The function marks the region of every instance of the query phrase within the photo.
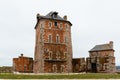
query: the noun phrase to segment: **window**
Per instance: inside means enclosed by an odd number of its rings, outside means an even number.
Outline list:
[[[59,13],[56,12],[54,12],[51,14],[52,18],[57,18],[57,14]]]
[[[52,26],[52,22],[49,22],[48,24],[49,28],[50,30]]]
[[[65,72],[65,66],[63,65],[61,65],[61,72]]]
[[[27,67],[26,63],[25,65],[24,63],[24,71],[26,71]]]
[[[49,49],[45,48],[44,49],[44,50],[47,54],[49,51]]]
[[[57,65],[55,64],[54,63],[52,67],[53,71],[54,72],[56,73],[57,71]]]
[[[32,70],[33,66],[32,62],[31,64],[30,62],[29,69],[30,70]]]
[[[49,51],[49,59],[52,59],[52,51]]]
[[[62,23],[60,23],[60,29],[62,29]]]
[[[59,37],[60,38],[58,34],[57,34],[56,38],[56,42],[59,43],[60,42],[59,39],[60,41]]]
[[[48,38],[48,42],[51,43],[52,41],[52,35],[49,35]]]
[[[57,18],[57,14],[53,14],[53,18]]]
[[[66,23],[65,25],[67,32],[69,29],[68,25]]]
[[[60,58],[60,54],[59,50],[56,54],[57,60],[61,59]]]
[[[65,43],[67,43],[67,37],[65,35]]]
[[[54,22],[54,26],[58,26],[57,22]]]

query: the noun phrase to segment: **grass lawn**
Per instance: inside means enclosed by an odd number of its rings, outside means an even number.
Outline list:
[[[0,73],[0,79],[120,79],[120,74],[114,74],[100,73],[93,73],[79,74],[64,75],[31,75],[17,74],[4,73]]]

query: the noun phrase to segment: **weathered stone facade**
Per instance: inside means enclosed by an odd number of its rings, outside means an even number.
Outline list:
[[[85,58],[76,58],[72,59],[72,64],[73,66],[72,65],[73,69],[73,73],[86,72],[86,63]]]
[[[96,45],[93,49],[92,48],[89,52],[89,56],[91,56],[87,58],[86,61],[87,65],[86,63],[87,69],[87,71],[90,72],[103,72],[114,73],[116,71],[115,62],[114,51],[113,47],[113,43],[111,40],[109,44]]]
[[[0,73],[12,73],[13,71],[13,70],[12,66],[3,66],[1,67],[0,68]]]
[[[37,17],[37,23],[35,27],[36,33],[35,51],[34,56],[34,60],[33,62],[33,58],[27,57],[22,56],[24,55],[19,56],[19,58],[13,58],[13,68],[14,72],[23,72],[27,73],[31,72],[38,73],[68,73],[75,72],[73,73],[86,72],[104,72],[113,73],[116,71],[115,62],[114,51],[113,46],[113,42],[111,41],[107,44],[97,45],[89,51],[89,57],[85,59],[86,58],[72,58],[72,50],[71,31],[71,26],[72,26],[71,22],[67,20],[67,16],[65,16],[62,18],[59,16],[57,12],[51,12],[44,16],[37,14],[36,19]],[[4,68],[7,70],[9,69]]]
[[[34,70],[33,68],[34,73],[59,73],[66,72],[72,72],[72,51],[71,34],[71,28],[72,24],[67,20],[67,16],[65,16],[62,18],[59,16],[57,12],[51,12],[45,16],[41,16],[40,14],[37,14],[37,23],[35,27],[36,33],[36,40],[35,47],[34,64]]]
[[[44,16],[37,14],[36,19],[37,17],[37,23],[35,27],[36,34],[35,49],[34,56],[34,60],[33,62],[33,58],[28,57],[24,57],[23,54],[17,58],[13,58],[13,68],[12,68],[14,72],[23,72],[27,73],[31,72],[38,73],[70,73],[75,72],[73,73],[86,72],[104,72],[113,73],[116,71],[115,62],[114,51],[113,47],[113,43],[111,40],[109,44],[107,44],[97,45],[89,51],[89,57],[85,59],[86,58],[73,58],[72,55],[72,50],[71,31],[71,26],[72,26],[71,22],[67,20],[67,16],[65,16],[62,18],[59,16],[57,12],[51,12]],[[1,72],[5,70],[9,72],[10,68],[0,68]]]
[[[20,57],[19,55],[19,58],[13,58],[13,70],[14,72],[27,73],[32,73],[33,71],[33,58],[28,57],[24,57],[22,53]]]

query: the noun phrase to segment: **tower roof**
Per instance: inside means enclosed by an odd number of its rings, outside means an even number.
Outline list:
[[[50,12],[46,15],[45,16],[38,14],[37,15],[37,20],[46,19],[56,20],[63,21],[70,23],[71,26],[73,24],[69,21],[63,18],[58,15],[58,12],[54,11],[55,12],[52,11]],[[35,26],[35,28],[36,28],[36,27]]]
[[[58,12],[54,12],[52,11],[45,16],[43,17],[50,19],[62,20],[66,20],[62,18],[58,15]]]

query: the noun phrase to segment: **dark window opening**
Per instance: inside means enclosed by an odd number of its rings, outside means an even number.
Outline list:
[[[59,36],[56,36],[56,42],[59,43]]]
[[[60,25],[60,29],[62,29],[62,22]]]
[[[57,26],[58,25],[57,22],[54,22],[54,25]]]
[[[55,12],[51,15],[53,19],[54,18],[57,18],[57,14],[59,13]]]
[[[53,18],[57,18],[57,15],[55,14],[54,13]]]

